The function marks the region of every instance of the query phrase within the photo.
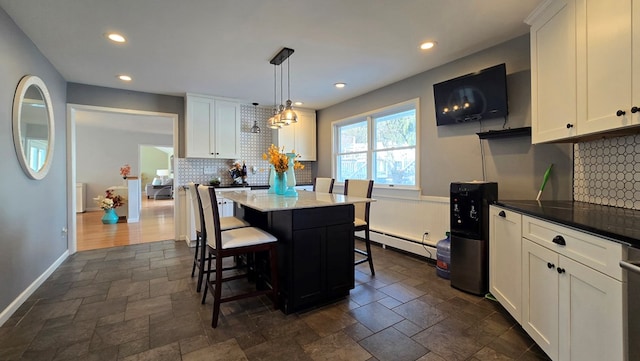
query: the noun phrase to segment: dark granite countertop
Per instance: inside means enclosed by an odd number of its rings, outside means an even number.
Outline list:
[[[566,201],[546,201],[524,200],[506,200],[504,201],[495,201],[496,205],[528,215],[575,228],[592,233],[635,248],[640,248],[640,211],[636,210],[600,205],[582,202]]]

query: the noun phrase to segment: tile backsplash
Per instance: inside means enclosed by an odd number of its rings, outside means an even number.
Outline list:
[[[631,135],[617,138],[604,139],[588,142],[574,144],[574,200],[591,203],[640,210],[640,135]]]
[[[241,117],[241,155],[238,160],[245,162],[248,169],[247,182],[251,185],[267,185],[269,164],[266,160],[262,160],[262,154],[266,152],[272,143],[272,130],[267,127],[267,120],[271,115],[271,108],[261,107],[255,108],[251,105],[242,104],[240,109]],[[185,185],[190,182],[199,183],[207,183],[212,179],[220,177],[222,186],[232,184],[232,179],[228,171],[232,166],[234,159],[178,158],[176,166],[179,170],[179,177],[175,182],[177,186]],[[295,170],[297,184],[310,184],[312,180],[312,168],[315,162],[302,162],[306,167],[302,170]],[[261,129],[261,133],[250,133],[255,119]],[[257,171],[252,172],[254,166]],[[205,175],[205,168],[209,171]]]

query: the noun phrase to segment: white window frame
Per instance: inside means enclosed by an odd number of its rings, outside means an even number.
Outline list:
[[[367,135],[368,139],[367,146],[367,179],[373,179],[373,153],[380,150],[375,149],[373,144],[374,134],[373,119],[392,114],[412,109],[415,109],[416,115],[415,175],[415,185],[385,184],[374,183],[374,188],[381,188],[409,190],[420,190],[420,123],[420,106],[419,97],[406,101],[370,111],[339,120],[331,122],[332,136],[332,177],[336,179],[336,185],[343,185],[344,181],[338,181],[337,171],[339,151],[338,135],[339,136],[338,128],[348,125],[366,121],[367,123]],[[399,147],[398,149],[405,149],[408,147]]]

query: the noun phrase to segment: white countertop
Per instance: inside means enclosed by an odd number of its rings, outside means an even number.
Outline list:
[[[319,193],[308,191],[298,191],[298,197],[286,197],[286,196],[254,191],[228,191],[224,193],[224,198],[228,199],[247,207],[263,212],[298,209],[324,207],[360,203],[375,202],[376,199],[351,196],[346,196],[341,194],[329,193]]]

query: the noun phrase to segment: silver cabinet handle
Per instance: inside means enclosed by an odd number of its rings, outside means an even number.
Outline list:
[[[619,264],[622,268],[637,274],[640,274],[640,266],[637,264],[640,264],[640,261],[620,261]]]

